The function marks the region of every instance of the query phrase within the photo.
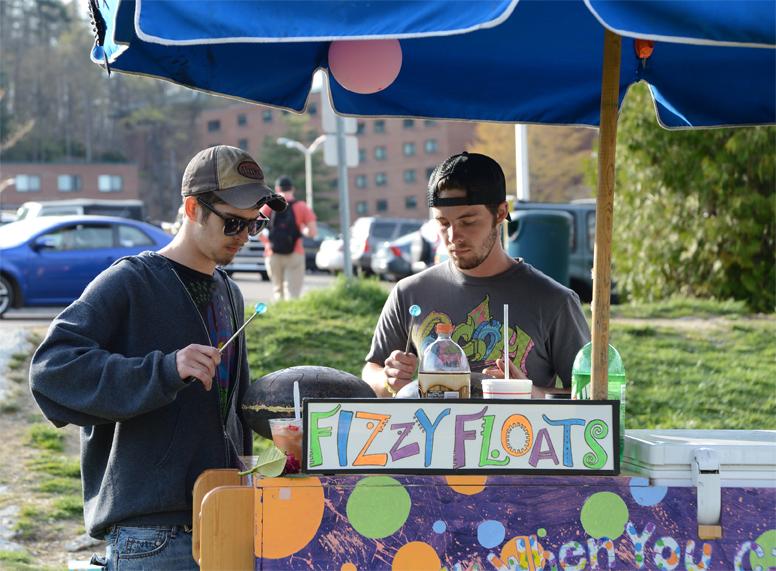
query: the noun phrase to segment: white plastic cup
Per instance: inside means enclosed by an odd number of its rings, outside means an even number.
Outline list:
[[[487,399],[531,399],[532,389],[532,381],[528,379],[495,379],[483,378],[481,382],[482,386],[483,397]]]

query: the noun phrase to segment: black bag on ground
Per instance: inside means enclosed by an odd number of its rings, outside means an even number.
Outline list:
[[[269,241],[273,253],[282,254],[289,254],[293,253],[296,242],[301,236],[293,210],[293,205],[296,201],[290,201],[286,209],[281,212],[273,212],[269,227]]]

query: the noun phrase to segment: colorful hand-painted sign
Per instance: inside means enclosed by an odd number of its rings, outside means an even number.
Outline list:
[[[304,402],[304,473],[378,472],[383,473],[532,473],[555,474],[619,474],[619,450],[618,401],[474,400],[357,400],[313,399]]]

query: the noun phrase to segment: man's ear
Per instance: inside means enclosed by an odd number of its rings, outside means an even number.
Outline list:
[[[189,197],[185,197],[183,204],[186,217],[191,221],[196,222],[198,218],[198,214],[200,207],[198,203],[196,198],[192,196],[187,196]]]
[[[507,216],[509,213],[509,204],[506,200],[499,205],[497,215],[497,225],[505,221]]]

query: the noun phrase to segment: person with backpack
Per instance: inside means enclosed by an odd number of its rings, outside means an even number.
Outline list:
[[[316,238],[317,233],[316,216],[310,207],[303,201],[294,199],[295,188],[291,179],[284,175],[276,180],[275,191],[285,197],[289,206],[284,212],[273,212],[269,208],[261,212],[270,218],[268,229],[259,236],[265,245],[265,257],[267,261],[267,271],[273,286],[273,295],[275,300],[298,298],[301,294],[305,271],[305,256],[302,237]]]

